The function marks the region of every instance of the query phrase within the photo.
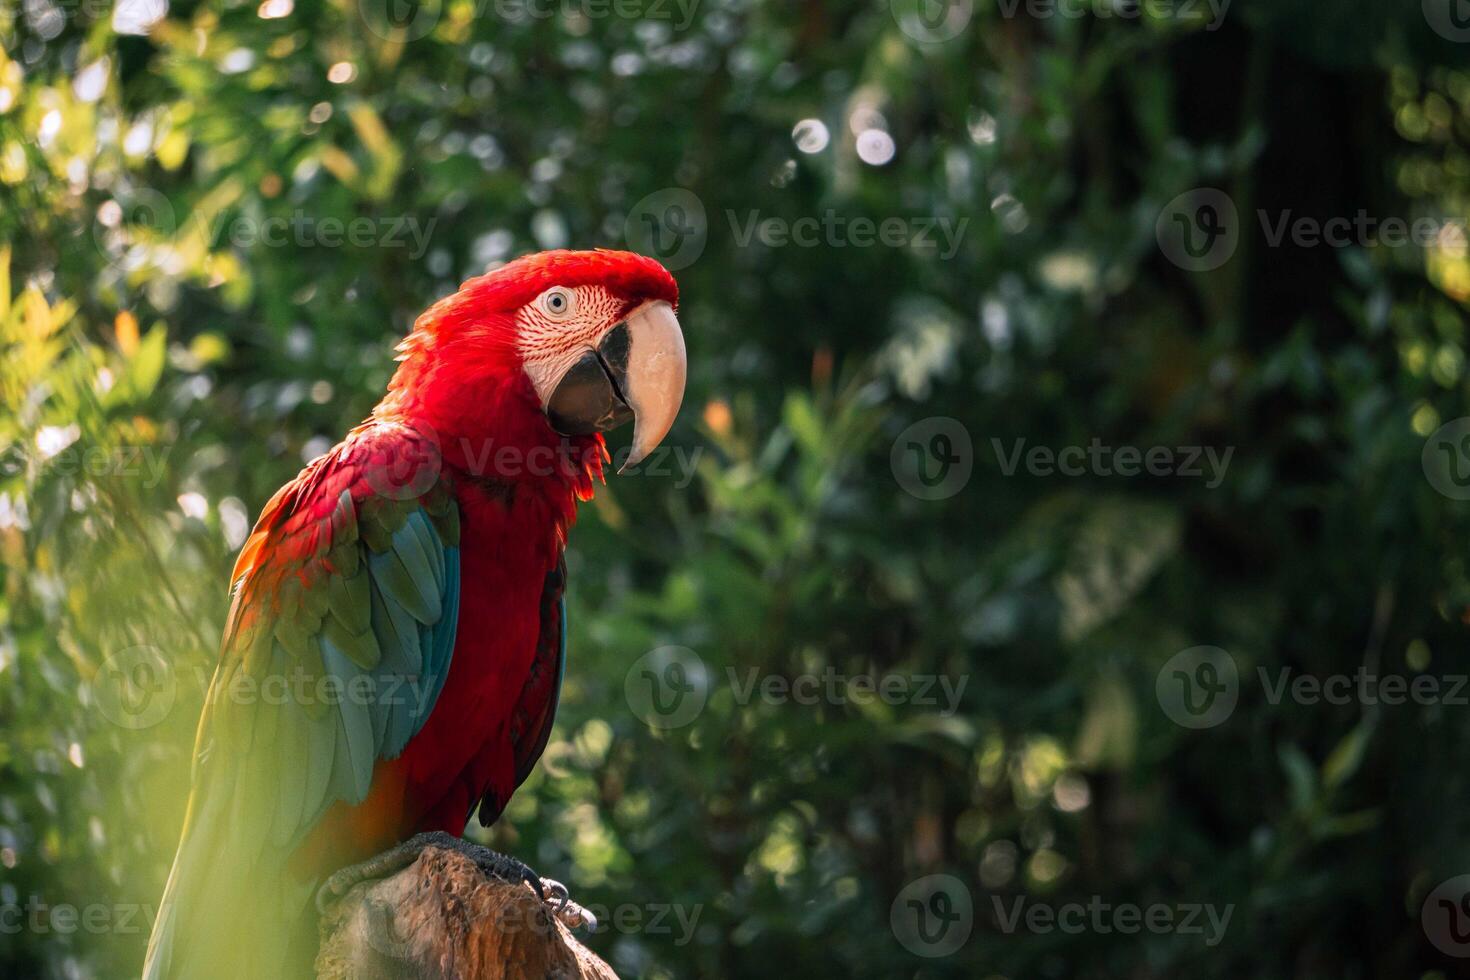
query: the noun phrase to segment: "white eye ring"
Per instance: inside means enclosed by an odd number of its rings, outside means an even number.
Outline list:
[[[568,318],[573,313],[574,301],[574,296],[571,291],[563,287],[553,287],[542,294],[538,301],[539,305],[543,312],[554,319],[560,320]]]

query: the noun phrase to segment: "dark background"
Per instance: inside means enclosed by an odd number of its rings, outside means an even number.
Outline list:
[[[542,764],[489,837],[622,919],[588,941],[626,977],[860,976],[1318,978],[1461,976],[1470,946],[1445,929],[1470,881],[1467,670],[1469,424],[1464,350],[1470,286],[1470,7],[1458,0],[1237,1],[1217,20],[1204,3],[1154,4],[1127,18],[1108,5],[886,3],[440,0],[395,8],[408,26],[393,29],[376,0],[90,4],[11,0],[0,11],[0,447],[0,972],[21,978],[135,975],[182,815],[191,738],[223,618],[232,555],[268,495],[369,411],[392,370],[391,348],[422,308],[486,266],[538,248],[630,245],[677,264],[692,380],[662,471],[609,480],[571,538],[571,661],[557,728]],[[1207,447],[1229,461],[1222,478],[1008,465],[1018,439],[1028,447]],[[1020,907],[1232,907],[1225,930],[1004,927]],[[955,712],[921,699],[743,697],[745,679],[824,677],[965,684]],[[1274,693],[1279,679],[1359,673],[1439,682],[1438,695],[1400,703]],[[752,210],[764,219],[902,219],[901,243],[861,243],[848,232],[805,246],[742,236]],[[1332,246],[1268,234],[1279,222],[1358,217],[1443,224],[1436,240],[1396,246],[1376,229]],[[688,668],[704,707],[689,719],[660,717],[637,691],[670,657]],[[1238,699],[1193,729],[1170,692],[1209,666]],[[937,875],[949,918],[917,940],[904,923]],[[1202,269],[1168,232],[1179,219],[1222,248]],[[369,219],[370,242],[331,242],[326,220]],[[913,232],[966,222],[953,255]],[[430,233],[421,254],[392,230],[408,220]],[[955,477],[930,500],[918,466]],[[310,230],[255,240],[271,218]]]

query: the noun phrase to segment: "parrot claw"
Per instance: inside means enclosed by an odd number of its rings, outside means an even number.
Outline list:
[[[569,892],[565,885],[553,879],[547,878],[542,878],[541,883],[545,892],[550,893],[551,899],[556,902],[558,910],[564,909],[570,900]]]
[[[542,879],[542,884],[552,899],[546,903],[553,906],[552,911],[554,916],[570,929],[584,927],[594,933],[598,927],[598,920],[596,916],[578,903],[572,900],[566,886],[553,879]]]
[[[541,877],[521,860],[460,840],[461,850],[471,857],[485,874],[511,882],[523,882],[531,886],[542,903],[551,907],[552,915],[569,928],[585,927],[595,932],[598,922],[596,916],[571,899],[569,891],[565,885],[554,879]]]

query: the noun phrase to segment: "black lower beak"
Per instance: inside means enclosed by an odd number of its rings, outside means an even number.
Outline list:
[[[629,351],[629,333],[626,324],[620,323],[606,334],[596,350],[589,350],[562,376],[547,403],[547,415],[554,429],[564,435],[585,435],[614,428],[632,419],[635,415],[624,397]]]

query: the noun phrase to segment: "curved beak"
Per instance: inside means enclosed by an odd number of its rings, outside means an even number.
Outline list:
[[[606,431],[634,419],[634,431],[631,452],[620,473],[639,463],[661,443],[677,416],[685,386],[687,365],[685,346],[676,315],[668,302],[656,301],[643,305],[605,334],[595,350],[589,350],[560,378],[546,403],[546,412],[554,428],[566,436]]]

